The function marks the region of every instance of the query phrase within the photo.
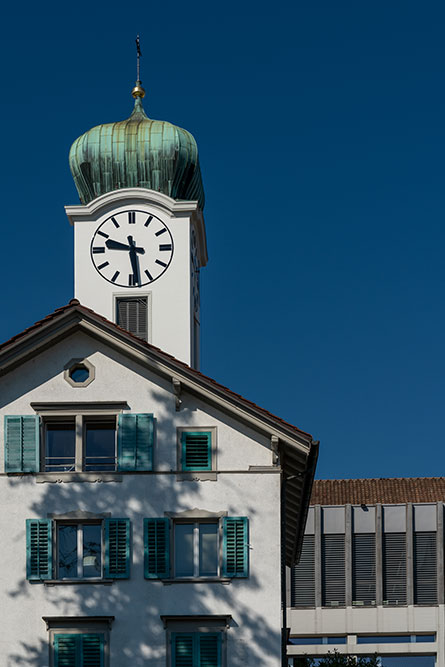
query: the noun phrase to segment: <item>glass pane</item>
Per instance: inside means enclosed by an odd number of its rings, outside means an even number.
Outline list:
[[[78,561],[77,556],[77,525],[60,525],[58,529],[58,576],[60,579],[67,578],[77,578],[78,574],[77,565]]]
[[[75,428],[74,423],[62,424],[47,424],[46,433],[46,444],[45,467],[46,471],[70,471],[74,470],[75,458]]]
[[[101,577],[101,536],[102,534],[101,525],[87,525],[89,524],[83,526],[83,577]]]
[[[199,576],[218,576],[218,525],[214,523],[209,524],[199,523]]]
[[[194,524],[177,524],[175,527],[175,576],[180,577],[194,576],[193,540]]]
[[[72,380],[77,383],[81,383],[86,381],[89,377],[89,370],[84,366],[76,366],[71,370],[69,374]]]
[[[435,667],[435,656],[392,656],[390,657],[381,657],[381,663],[382,667]]]
[[[411,643],[411,635],[370,635],[368,636],[357,636],[357,644],[381,643]]]
[[[116,440],[115,433],[115,423],[92,422],[86,424],[85,461],[85,470],[107,471],[111,470],[115,470],[115,444]]]

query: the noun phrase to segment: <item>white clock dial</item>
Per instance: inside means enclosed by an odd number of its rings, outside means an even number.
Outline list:
[[[94,267],[104,279],[115,285],[128,288],[139,287],[149,284],[158,279],[167,269],[171,262],[173,255],[173,238],[167,226],[156,216],[147,212],[132,209],[116,213],[105,220],[97,229],[92,239],[91,246],[91,257]]]

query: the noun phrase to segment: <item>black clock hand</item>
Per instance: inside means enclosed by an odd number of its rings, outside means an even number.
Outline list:
[[[117,241],[108,238],[105,244],[108,249],[112,249],[129,251],[131,247],[130,245],[124,244]],[[145,253],[145,249],[141,247],[135,247],[133,246],[136,252],[140,254],[144,254]]]
[[[140,249],[136,248],[135,243],[132,236],[128,236],[128,239],[130,246],[129,250],[131,266],[132,266],[133,274],[134,284],[140,284],[140,273],[139,260],[137,254],[138,250],[145,252],[144,249]]]

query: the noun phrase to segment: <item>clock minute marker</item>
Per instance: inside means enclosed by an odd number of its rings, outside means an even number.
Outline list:
[[[115,227],[118,228],[121,226],[119,224],[114,217],[112,217],[111,220]]]
[[[168,229],[164,228],[155,233],[155,236],[159,236],[167,231],[167,230]]]
[[[93,251],[92,249],[93,254],[96,254],[105,253],[105,247],[93,247]]]
[[[147,270],[145,270],[145,273],[151,282],[153,279],[153,278],[149,271]]]
[[[160,244],[159,246],[159,250],[162,251],[171,251],[172,249],[172,245],[170,244]]]
[[[120,272],[118,271],[116,271],[112,278],[111,279],[111,280],[113,283],[116,282],[117,279],[120,274]]]
[[[153,217],[151,214],[147,219],[145,223],[144,224],[145,228],[146,226],[147,228],[153,219]]]
[[[100,270],[104,268],[109,265],[109,262],[107,261],[98,266],[99,271]]]
[[[156,259],[155,262],[156,263],[162,266],[163,267],[167,267],[167,264],[160,260]]]
[[[98,231],[97,234],[105,238],[109,238],[109,235],[101,231]]]
[[[128,214],[128,223],[131,224],[136,224],[135,211],[129,211]]]

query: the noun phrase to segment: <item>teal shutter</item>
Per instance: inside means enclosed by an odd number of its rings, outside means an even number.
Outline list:
[[[5,460],[5,472],[37,472],[39,469],[39,417],[34,415],[25,415],[23,416],[5,416],[4,424]]]
[[[52,523],[50,519],[28,519],[26,522],[26,544],[27,566],[27,578],[30,580],[44,580],[52,578]]]
[[[173,667],[196,667],[194,660],[194,633],[172,633],[172,647]]]
[[[221,663],[221,633],[199,633],[196,637],[198,645],[198,667],[220,667]]]
[[[72,634],[56,634],[54,637],[54,663],[55,667],[80,667],[80,644],[78,640],[78,635]]]
[[[118,420],[118,462],[119,470],[126,471],[134,471],[138,470],[151,471],[153,467],[154,420],[153,414],[120,414]]]
[[[54,637],[54,667],[104,667],[104,636],[101,634],[73,634],[56,634]]]
[[[148,579],[156,579],[169,578],[170,574],[170,523],[168,518],[148,518],[144,520],[144,576]]]
[[[212,470],[211,432],[187,432],[183,431],[181,436],[182,470]]]
[[[247,517],[223,517],[223,576],[230,577],[247,577],[249,573],[248,552],[248,521]]]
[[[107,578],[117,579],[118,578],[129,578],[130,574],[130,520],[123,518],[113,519],[115,518],[105,519],[105,552],[104,575]]]

